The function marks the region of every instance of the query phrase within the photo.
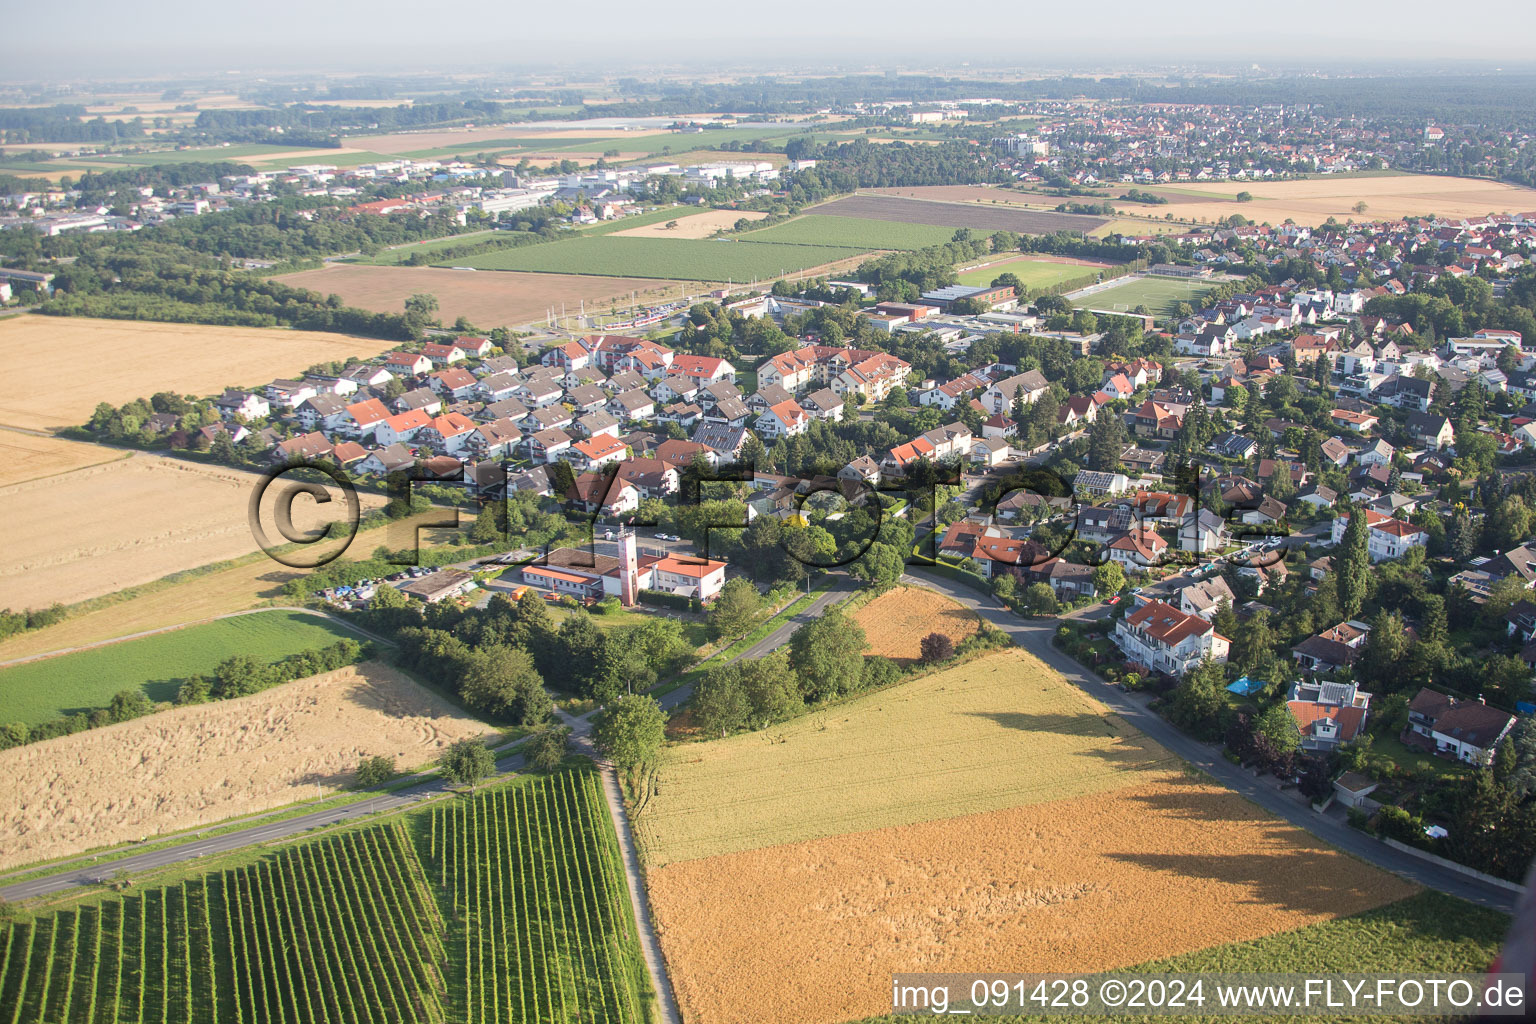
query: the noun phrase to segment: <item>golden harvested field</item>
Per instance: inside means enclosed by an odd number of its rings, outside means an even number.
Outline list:
[[[932,632],[946,634],[956,646],[979,629],[980,621],[974,612],[935,592],[922,587],[896,587],[877,597],[857,610],[852,619],[865,629],[870,645],[867,654],[882,655],[907,665],[920,659],[920,641]]]
[[[55,476],[86,467],[130,457],[124,451],[93,444],[0,429],[0,487],[35,479]]]
[[[393,756],[401,768],[427,764],[453,741],[494,731],[385,665],[371,662],[282,685],[245,698],[177,708],[131,721],[0,752],[0,869],[217,822],[332,793],[348,783],[362,756]]]
[[[618,236],[671,238],[686,239],[703,239],[711,237],[716,231],[732,228],[739,219],[758,220],[768,217],[766,212],[719,210],[678,217],[675,228],[668,229],[665,221],[649,224],[614,232]]]
[[[252,552],[232,560],[229,565],[176,582],[147,588],[145,592],[73,615],[56,624],[10,637],[0,644],[0,663],[73,648],[141,632],[191,622],[280,601],[285,584],[305,574],[273,561],[261,552]],[[368,558],[377,547],[397,543],[389,527],[382,526],[360,532],[342,557],[353,561]],[[422,547],[430,547],[430,534],[422,534]],[[442,512],[423,513],[423,520]]]
[[[1153,209],[1174,214],[1175,218],[1212,220],[1238,213],[1252,221],[1277,224],[1289,217],[1302,224],[1322,224],[1330,215],[1340,221],[1396,219],[1407,216],[1436,214],[1448,217],[1480,217],[1491,212],[1527,212],[1536,210],[1536,190],[1490,181],[1445,176],[1404,174],[1367,177],[1324,176],[1302,180],[1271,182],[1201,182],[1169,192],[1170,206],[1151,208],[1137,205],[1122,208],[1120,212],[1142,212]],[[1244,203],[1189,195],[1191,191],[1235,197],[1239,192],[1250,192],[1254,199]],[[1367,209],[1357,214],[1352,207],[1363,201]]]
[[[0,423],[39,430],[84,423],[100,401],[117,405],[161,391],[200,395],[218,392],[226,386],[256,386],[284,375],[297,374],[315,363],[376,355],[394,343],[332,333],[27,315],[0,319],[0,358],[7,370],[0,384]]]
[[[647,881],[660,937],[685,1019],[696,1024],[752,1024],[765,1020],[828,1024],[889,1012],[892,972],[1086,972],[1119,968],[1180,953],[1285,931],[1375,907],[1413,894],[1412,885],[1319,844],[1306,832],[1275,820],[1234,793],[1169,772],[1150,772],[1123,789],[1004,810],[743,852],[650,869]]]
[[[132,457],[51,477],[0,487],[0,509],[4,509],[9,541],[0,557],[0,607],[39,608],[58,602],[69,604],[155,580],[176,572],[232,558],[257,549],[247,515],[251,492],[261,478],[252,473],[139,453]],[[316,505],[308,499],[294,503],[296,527],[304,530],[330,520],[331,515],[315,518]],[[379,495],[359,494],[364,508],[383,504]]]
[[[632,289],[641,303],[658,303],[682,293],[677,282],[647,280],[637,289],[638,279],[540,273],[486,272],[451,269],[332,264],[322,268],[283,276],[276,279],[290,285],[340,295],[347,304],[380,312],[402,312],[406,297],[422,291],[437,296],[445,323],[462,315],[484,330],[499,326],[516,326],[544,320],[549,309],[574,315],[584,301],[588,312],[605,312],[614,301],[628,305]]]
[[[658,789],[636,817],[635,829],[648,864],[653,866],[895,825],[1062,799],[1119,788],[1149,769],[1171,764],[1170,755],[1027,653],[1013,648],[809,715],[767,731],[667,749],[658,771]]]

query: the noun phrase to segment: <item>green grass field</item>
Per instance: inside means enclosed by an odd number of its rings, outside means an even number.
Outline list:
[[[626,277],[745,282],[769,279],[859,255],[864,249],[735,241],[658,239],[609,235],[575,239],[464,258],[454,264],[483,269]]]
[[[997,277],[1005,272],[1016,274],[1025,286],[1033,289],[1050,287],[1065,281],[1084,277],[1096,273],[1096,268],[1040,260],[1027,257],[1021,257],[958,274],[958,283],[977,287],[988,286]]]
[[[355,633],[327,620],[297,612],[270,611],[224,619],[187,628],[0,669],[0,722],[43,723],[64,714],[105,706],[117,691],[139,687],[154,701],[173,700],[183,678],[212,671],[221,661],[235,654],[248,654],[264,664],[307,649],[329,645],[341,637],[360,639]]]
[[[1075,302],[1076,305],[1112,311],[1122,305],[1128,310],[1134,310],[1137,305],[1145,305],[1153,315],[1171,316],[1176,305],[1181,302],[1188,302],[1197,308],[1199,300],[1215,286],[1209,281],[1156,277],[1143,277],[1130,280],[1123,284],[1095,293]]]
[[[833,246],[870,249],[892,249],[907,250],[942,244],[952,240],[955,229],[943,226],[915,224],[828,215],[810,214],[770,227],[738,235],[744,241],[787,244]]]
[[[1155,974],[1177,972],[1256,972],[1333,973],[1341,970],[1378,973],[1481,973],[1497,953],[1510,920],[1504,915],[1431,890],[1372,910],[1241,943],[1222,945],[1129,968],[1128,972]],[[880,1016],[857,1024],[908,1024],[912,1017]],[[1012,1020],[1061,1022],[1091,1018],[1020,1016]],[[1149,1019],[1172,1022],[1214,1019],[1200,1016],[1164,1015]],[[1383,1019],[1358,1017],[1353,1020]]]

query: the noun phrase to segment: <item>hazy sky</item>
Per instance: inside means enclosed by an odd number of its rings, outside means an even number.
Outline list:
[[[740,68],[774,62],[866,68],[889,64],[954,65],[965,60],[1040,68],[1084,61],[1117,65],[1247,62],[1388,61],[1434,58],[1505,63],[1536,60],[1536,4],[1529,0],[1479,0],[1454,4],[1436,0],[1333,0],[1186,2],[975,0],[961,3],[795,0],[740,5],[711,0],[663,0],[650,4],[596,0],[571,4],[468,0],[438,5],[387,1],[268,0],[250,4],[164,0],[129,7],[105,0],[54,0],[41,11],[18,0],[0,0],[5,23],[22,29],[12,37],[0,78],[200,73],[216,70],[342,70],[399,71],[546,67],[558,64],[682,64]]]

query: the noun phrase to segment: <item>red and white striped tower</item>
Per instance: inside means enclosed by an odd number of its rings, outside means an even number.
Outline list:
[[[637,603],[638,593],[638,564],[636,542],[636,536],[633,530],[625,529],[620,531],[618,538],[619,558],[621,565],[620,581],[621,587],[621,604],[626,607],[632,607]]]

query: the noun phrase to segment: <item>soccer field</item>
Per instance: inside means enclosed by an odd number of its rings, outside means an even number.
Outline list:
[[[960,273],[957,280],[962,285],[981,287],[990,285],[992,281],[1005,272],[1014,274],[1030,289],[1048,288],[1069,280],[1091,280],[1101,267],[1043,260],[1027,257],[993,263],[987,266]]]
[[[1074,300],[1074,305],[1105,310],[1133,310],[1139,305],[1145,305],[1152,314],[1160,316],[1171,316],[1177,303],[1187,302],[1198,308],[1198,301],[1216,286],[1211,281],[1148,276],[1131,279],[1123,284]]]
[[[723,240],[660,239],[607,235],[581,238],[479,255],[458,261],[453,265],[473,267],[478,270],[502,270],[626,277],[742,282],[772,279],[863,254],[863,248]]]

